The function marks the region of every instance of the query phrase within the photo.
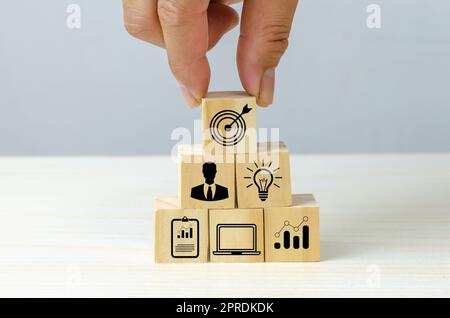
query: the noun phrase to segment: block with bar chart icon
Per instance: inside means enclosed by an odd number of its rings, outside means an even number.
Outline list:
[[[292,202],[289,154],[287,147],[283,142],[273,142],[269,143],[258,143],[256,153],[236,154],[236,163],[237,207],[242,208],[269,207],[277,207],[290,206]]]
[[[319,214],[319,207],[312,194],[302,194],[300,195],[293,195],[293,205],[289,207],[265,208],[264,211],[265,235],[265,260],[268,262],[297,262],[320,261],[320,237]]]
[[[208,209],[181,209],[178,205],[178,200],[174,197],[164,197],[160,198],[156,198],[154,203],[155,209],[155,263],[177,263],[208,262],[208,233],[209,229],[208,224]]]
[[[235,188],[234,155],[225,155],[205,152],[200,145],[180,145],[179,150],[179,194],[180,206],[183,208],[235,208]]]
[[[263,209],[229,209],[225,210],[209,210],[210,244],[210,258],[211,262],[264,262],[264,232]]]
[[[202,115],[203,143],[204,149],[211,152],[211,149],[225,153],[241,153],[254,152],[256,149],[257,138],[256,125],[256,98],[243,92],[214,92],[208,94],[202,101]]]

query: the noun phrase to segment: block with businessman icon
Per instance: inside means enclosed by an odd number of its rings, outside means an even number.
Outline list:
[[[179,194],[180,206],[183,208],[235,208],[235,188],[234,165],[234,155],[227,156],[207,154],[203,151],[201,145],[183,145],[179,147]]]

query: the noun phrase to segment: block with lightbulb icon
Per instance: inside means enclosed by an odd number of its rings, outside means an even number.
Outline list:
[[[292,205],[291,184],[289,153],[287,147],[283,142],[266,142],[264,143],[258,143],[256,153],[236,154],[236,188],[237,204],[238,208],[284,207]]]

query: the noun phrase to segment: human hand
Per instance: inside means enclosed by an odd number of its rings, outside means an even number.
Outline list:
[[[190,106],[198,105],[207,92],[210,79],[210,67],[205,53],[217,43],[224,34],[236,26],[239,22],[239,17],[236,11],[228,5],[240,0],[123,0],[125,27],[132,36],[167,49],[169,65],[174,75],[180,84],[183,95]],[[298,0],[245,0],[243,6],[241,26],[237,52],[237,63],[239,74],[243,87],[249,94],[257,97],[257,101],[260,106],[269,106],[273,100],[275,81],[275,69],[288,46],[288,39],[294,14]]]

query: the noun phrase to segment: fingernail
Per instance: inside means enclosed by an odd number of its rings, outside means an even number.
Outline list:
[[[273,101],[274,92],[275,84],[275,68],[270,68],[265,71],[262,78],[260,86],[259,97],[259,104],[262,106],[269,106]]]
[[[184,98],[190,107],[194,107],[198,105],[199,104],[197,100],[185,85],[180,85],[181,91]]]

